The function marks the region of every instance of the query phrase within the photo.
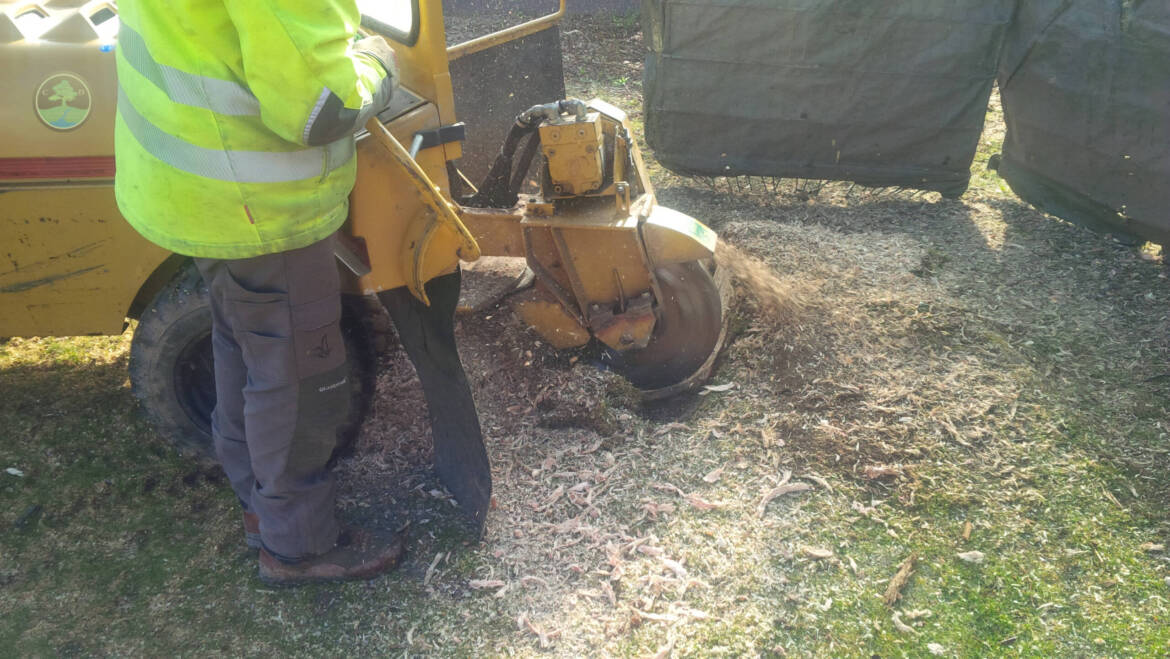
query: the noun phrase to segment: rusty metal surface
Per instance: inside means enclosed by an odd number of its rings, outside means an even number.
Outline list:
[[[456,116],[468,125],[468,138],[464,145],[464,154],[457,164],[473,183],[478,185],[487,172],[517,115],[533,105],[561,99],[565,96],[560,33],[559,28],[555,26],[540,32],[478,52],[469,54],[450,63],[450,72],[456,100]]]

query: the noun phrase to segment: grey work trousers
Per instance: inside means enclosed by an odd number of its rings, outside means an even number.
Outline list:
[[[334,546],[340,528],[335,518],[335,484],[326,464],[336,443],[337,430],[348,411],[350,388],[345,351],[341,333],[339,280],[331,237],[307,247],[284,252],[237,260],[195,259],[210,293],[213,322],[212,337],[217,400],[212,419],[212,433],[218,457],[243,507],[259,516],[261,538],[266,549],[284,559],[294,559],[327,551]]]

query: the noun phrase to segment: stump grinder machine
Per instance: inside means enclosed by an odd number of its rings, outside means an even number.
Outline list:
[[[454,316],[461,286],[460,263],[487,257],[512,257],[525,273],[507,298],[514,311],[538,335],[557,350],[593,345],[599,356],[651,398],[672,395],[705,379],[723,342],[727,322],[722,280],[714,264],[715,233],[689,216],[658,205],[625,113],[603,101],[563,100],[559,27],[565,0],[557,12],[448,48],[440,0],[367,0],[363,5],[362,30],[385,37],[400,57],[401,87],[391,104],[358,135],[358,173],[348,218],[335,248],[347,291],[345,330],[355,390],[347,433],[353,435],[367,408],[377,361],[362,321],[362,309],[375,296],[386,308],[424,387],[433,429],[437,475],[481,528],[490,497],[490,469],[470,388],[455,347]],[[117,5],[110,0],[0,3],[0,60],[7,93],[0,110],[5,135],[0,150],[0,337],[120,334],[136,318],[130,363],[132,389],[160,431],[186,452],[210,457],[210,413],[214,403],[209,308],[203,283],[187,258],[164,251],[140,238],[118,214],[112,189]],[[465,144],[484,145],[483,135],[496,135],[496,149],[464,153]],[[464,174],[479,167],[477,187]],[[488,127],[503,115],[511,123]]]

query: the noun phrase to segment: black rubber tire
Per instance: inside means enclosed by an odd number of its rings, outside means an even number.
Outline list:
[[[132,340],[129,365],[131,387],[145,414],[162,436],[174,445],[181,454],[208,463],[217,463],[210,433],[210,415],[215,400],[211,350],[211,314],[206,286],[193,263],[187,262],[144,310]],[[347,423],[339,430],[335,455],[345,450],[356,436],[368,412],[375,387],[377,359],[366,297],[343,295],[342,329],[351,371],[352,395]]]

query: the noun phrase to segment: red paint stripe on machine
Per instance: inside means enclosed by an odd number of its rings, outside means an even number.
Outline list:
[[[84,156],[82,157],[56,157],[0,158],[0,180],[41,180],[112,179],[115,173],[115,159],[111,156]]]

